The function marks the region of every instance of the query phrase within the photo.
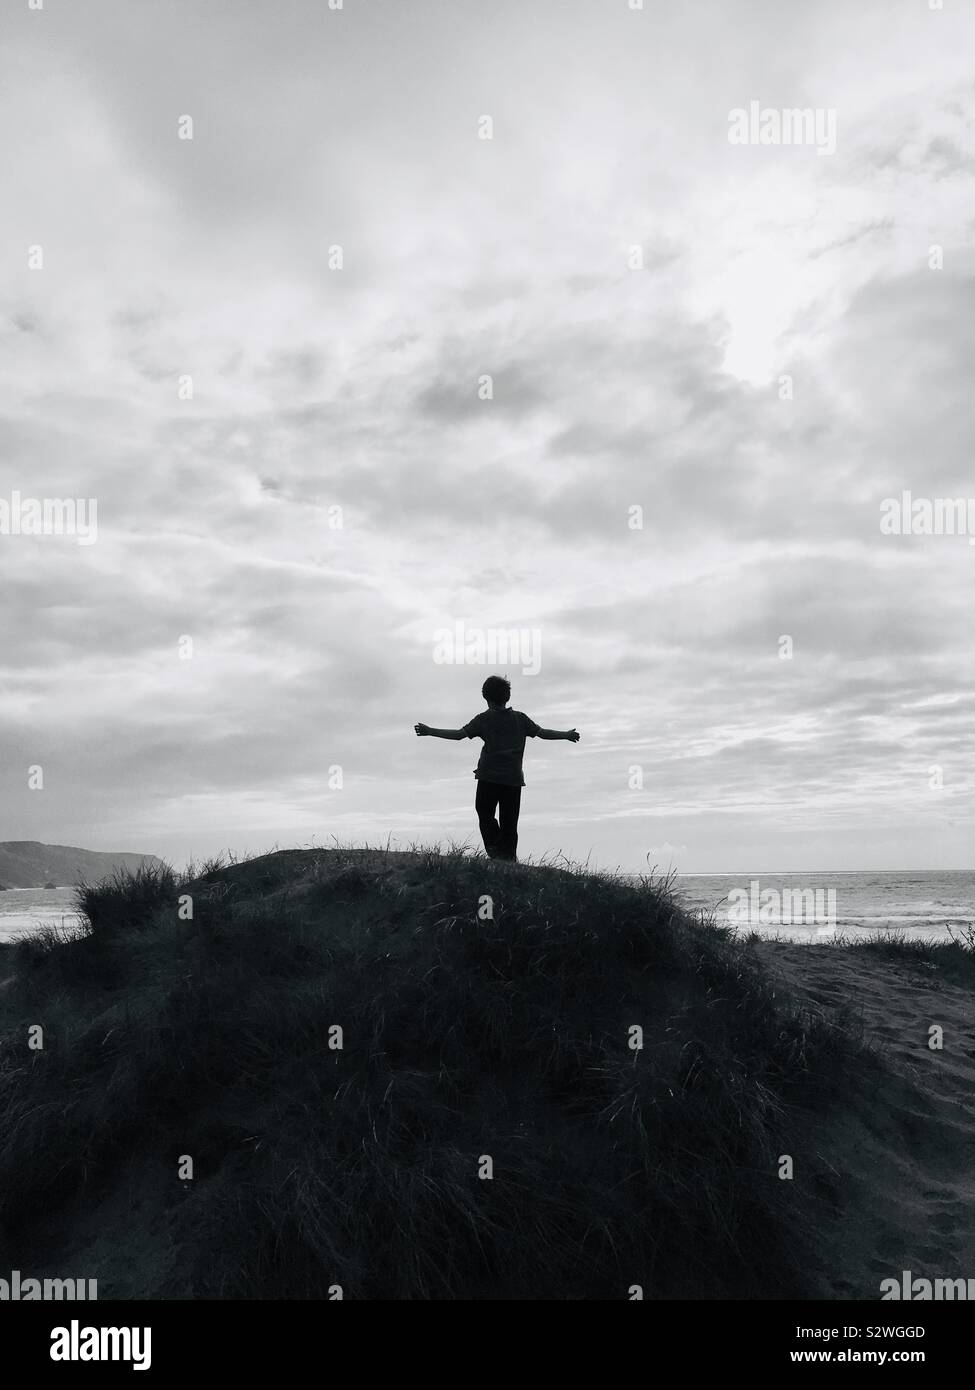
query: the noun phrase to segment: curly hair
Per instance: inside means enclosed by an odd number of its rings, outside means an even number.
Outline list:
[[[505,705],[510,700],[511,690],[509,679],[493,674],[484,681],[481,692],[484,699],[490,702]]]

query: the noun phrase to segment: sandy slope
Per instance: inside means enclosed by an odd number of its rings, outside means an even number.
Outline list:
[[[845,1107],[821,1132],[821,1155],[837,1173],[840,1204],[837,1248],[844,1267],[835,1269],[834,1289],[838,1298],[880,1298],[880,1281],[909,1269],[916,1278],[975,1278],[975,992],[939,980],[936,968],[904,965],[842,948],[765,942],[753,946],[769,973],[813,1007],[828,1010],[850,1009],[862,1023],[864,1042],[879,1052],[890,1069],[889,1080],[857,1106]],[[929,1026],[937,1024],[943,1029],[943,1050],[928,1048]]]

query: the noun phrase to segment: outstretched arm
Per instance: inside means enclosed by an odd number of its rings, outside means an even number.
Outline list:
[[[546,729],[539,729],[537,737],[548,740],[567,740],[573,742],[578,742],[580,738],[580,734],[574,729],[566,731],[558,731]]]
[[[433,728],[422,723],[418,723],[414,726],[417,736],[432,736],[450,740],[460,740],[467,737],[463,729],[439,729]]]

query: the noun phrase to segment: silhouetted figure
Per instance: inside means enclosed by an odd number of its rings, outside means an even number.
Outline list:
[[[510,697],[510,682],[501,676],[490,676],[482,685],[482,694],[489,707],[460,729],[435,729],[421,723],[415,725],[415,734],[454,740],[479,737],[484,740],[475,774],[477,781],[475,808],[486,852],[490,858],[517,861],[518,823],[522,788],[525,784],[522,765],[526,737],[577,742],[581,736],[576,730],[556,731],[541,728],[525,714],[506,707]]]

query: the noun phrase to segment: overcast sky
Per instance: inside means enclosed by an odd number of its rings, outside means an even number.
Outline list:
[[[413,723],[458,727],[481,709],[480,683],[496,666],[435,661],[436,629],[522,630],[541,642],[534,675],[507,661],[515,705],[547,727],[580,729],[581,743],[528,744],[520,846],[635,870],[670,861],[685,871],[972,866],[975,733],[975,550],[965,537],[881,534],[884,498],[973,496],[975,5],[921,0],[690,0],[632,10],[624,0],[344,0],[68,0],[4,0],[0,164],[0,497],[97,499],[97,537],[0,534],[0,836],[187,856],[317,843],[476,839],[472,772],[480,744],[416,739]],[[835,147],[731,144],[729,112],[751,104],[835,112]]]

